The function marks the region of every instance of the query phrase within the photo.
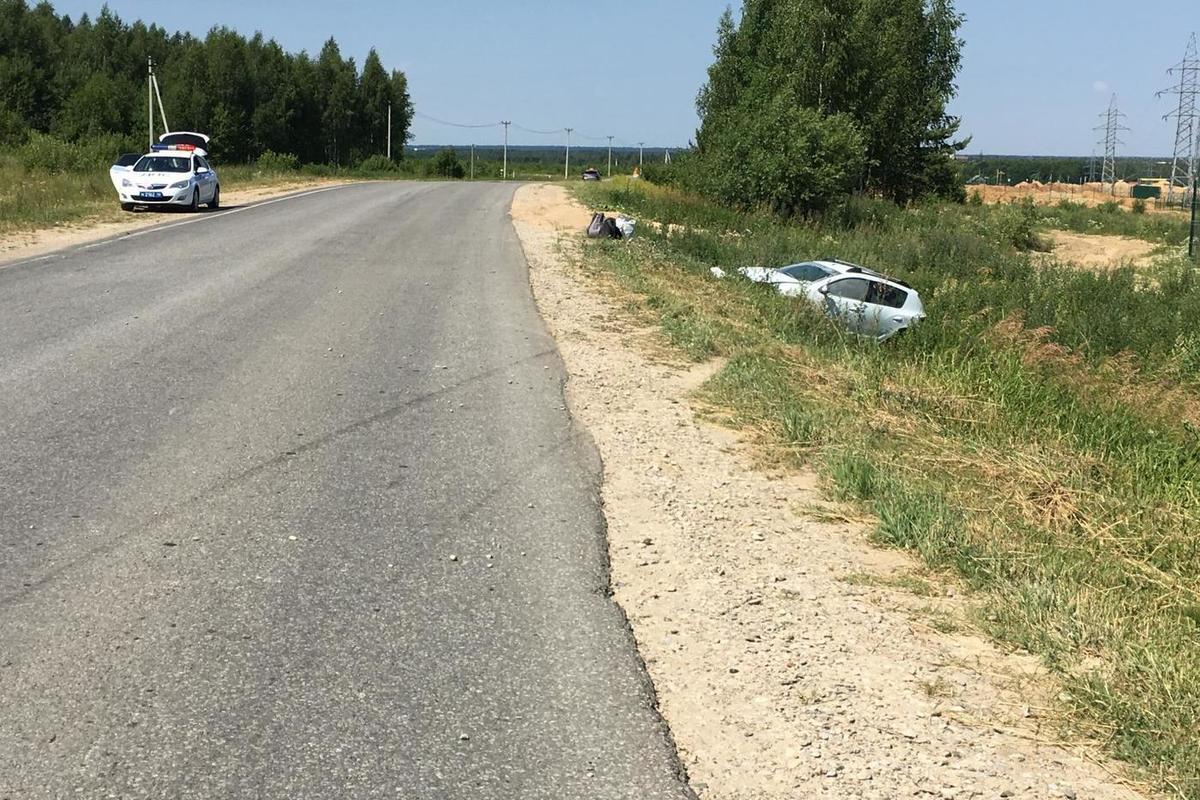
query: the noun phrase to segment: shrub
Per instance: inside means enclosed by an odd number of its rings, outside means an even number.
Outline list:
[[[29,129],[23,119],[15,112],[8,109],[0,109],[0,147],[18,147],[24,144],[29,134]]]
[[[865,137],[851,117],[842,114],[826,115],[798,104],[785,93],[780,93],[763,109],[734,109],[722,126],[713,127],[710,148],[700,155],[694,178],[700,190],[725,205],[744,209],[765,208],[783,217],[823,211],[839,197],[850,194],[865,166]]]
[[[269,173],[295,172],[299,166],[297,157],[292,154],[282,154],[267,149],[258,159],[256,165],[260,172]]]
[[[1132,213],[1137,214],[1145,214],[1147,209],[1147,205],[1144,199],[1140,198],[1133,199],[1132,208]]]
[[[356,170],[361,173],[370,173],[393,172],[397,171],[397,166],[395,162],[382,155],[373,155],[360,162]]]
[[[452,148],[443,148],[434,158],[431,168],[434,174],[440,177],[447,178],[461,179],[465,176],[466,170],[458,156],[456,150]]]
[[[1040,213],[1031,198],[1027,197],[1018,202],[996,207],[988,219],[982,221],[983,232],[997,242],[1011,246],[1021,252],[1049,250],[1048,246],[1037,233],[1037,228],[1041,221]]]
[[[678,185],[680,178],[681,165],[674,163],[669,164],[657,163],[647,163],[640,166],[640,174],[643,179],[655,184],[666,186]]]
[[[17,161],[28,169],[52,173],[89,172],[105,168],[112,164],[118,154],[124,152],[141,152],[146,144],[130,137],[113,134],[94,137],[85,143],[70,142],[38,132],[30,132],[25,143],[15,150]]]

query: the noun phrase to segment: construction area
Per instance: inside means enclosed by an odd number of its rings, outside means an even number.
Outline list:
[[[1175,127],[1173,153],[1168,161],[1150,162],[1166,167],[1164,176],[1131,176],[1120,174],[1129,160],[1120,155],[1124,134],[1131,129],[1114,93],[1106,110],[1099,115],[1097,151],[1088,159],[1080,180],[1027,180],[1014,184],[999,170],[994,175],[978,174],[967,181],[969,194],[988,204],[1030,200],[1041,205],[1053,205],[1065,200],[1091,206],[1113,203],[1129,209],[1181,213],[1190,213],[1196,193],[1197,180],[1200,175],[1200,55],[1196,33],[1191,33],[1183,58],[1167,71],[1172,84],[1155,96],[1173,98],[1171,110],[1162,119]]]

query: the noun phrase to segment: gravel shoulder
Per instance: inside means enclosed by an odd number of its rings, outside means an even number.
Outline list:
[[[528,185],[516,192],[512,218],[527,257],[535,299],[567,366],[569,408],[594,439],[604,463],[603,494],[615,597],[626,612],[692,784],[700,797],[727,800],[813,796],[869,798],[923,797],[1146,798],[1087,746],[1066,743],[1053,687],[1035,658],[1005,651],[969,630],[968,602],[947,579],[925,573],[905,554],[872,548],[864,521],[829,503],[812,474],[769,474],[756,467],[753,449],[736,433],[707,423],[690,394],[721,366],[674,361],[655,333],[623,307],[620,288],[580,267],[576,257],[590,213],[558,186]],[[934,590],[923,594],[904,588],[918,583]]]
[[[0,233],[0,263],[34,258],[62,249],[81,245],[165,223],[179,221],[185,217],[180,212],[168,210],[127,213],[115,221],[104,217],[89,219],[76,223],[48,228]],[[304,190],[339,185],[347,181],[322,180],[294,180],[222,190],[222,208],[231,208],[269,199]]]

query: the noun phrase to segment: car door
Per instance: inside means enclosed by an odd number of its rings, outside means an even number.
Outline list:
[[[909,297],[909,292],[899,286],[881,281],[871,281],[866,300],[867,313],[866,317],[871,323],[868,330],[863,332],[881,339],[889,337],[912,323],[912,314],[904,310]]]
[[[861,277],[845,277],[826,284],[822,293],[825,298],[825,311],[829,316],[838,320],[849,330],[856,333],[867,333],[869,327],[867,297],[873,282]]]
[[[203,168],[207,171],[198,176],[201,189],[201,202],[207,203],[212,200],[216,190],[216,180],[215,175],[205,158],[198,156],[196,158],[196,165]]]

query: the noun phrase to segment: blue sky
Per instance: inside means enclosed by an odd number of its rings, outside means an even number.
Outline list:
[[[576,128],[576,144],[601,144],[581,137],[614,135],[620,143],[686,145],[697,125],[693,100],[705,77],[718,18],[727,0],[634,0],[617,4],[586,0],[379,0],[286,2],[282,0],[205,0],[196,3],[141,0],[109,0],[109,6],[128,22],[136,18],[202,34],[215,24],[229,25],[248,35],[258,29],[290,50],[316,51],[331,34],[358,62],[375,45],[386,66],[406,71],[417,110],[444,120],[477,124],[508,118],[529,129]],[[1194,0],[1158,0],[1136,5],[1124,0],[959,0],[958,8],[966,14],[964,66],[953,111],[964,116],[964,131],[975,136],[969,152],[1087,155],[1099,136],[1092,130],[1114,91],[1132,129],[1126,136],[1125,154],[1169,154],[1174,140],[1173,129],[1160,118],[1170,110],[1169,99],[1155,100],[1154,93],[1170,84],[1165,70],[1181,58],[1189,30],[1200,30],[1200,4]],[[499,142],[501,130],[466,131],[417,119],[414,144]],[[95,14],[101,3],[88,0],[56,0],[55,8],[76,18],[83,11]],[[513,132],[511,142],[532,144],[559,141],[562,137]]]

